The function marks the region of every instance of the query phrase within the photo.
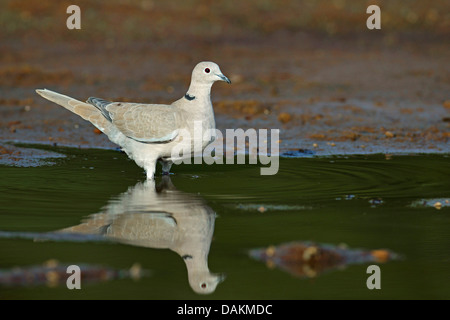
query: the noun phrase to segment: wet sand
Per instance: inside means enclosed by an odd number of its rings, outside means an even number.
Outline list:
[[[295,30],[270,25],[274,30],[252,30],[247,26],[222,23],[220,31],[184,31],[182,26],[157,33],[140,31],[139,36],[130,37],[124,32],[89,33],[89,24],[76,37],[68,30],[56,31],[54,36],[46,30],[17,30],[7,33],[0,49],[0,142],[8,155],[7,141],[40,143],[82,147],[117,148],[89,123],[61,107],[43,99],[33,91],[38,88],[46,88],[83,100],[94,95],[108,100],[156,103],[170,103],[183,95],[188,88],[192,67],[201,60],[216,61],[234,84],[216,83],[212,91],[217,127],[224,132],[226,128],[280,129],[280,152],[297,151],[307,154],[324,155],[382,153],[448,153],[450,149],[450,47],[446,32],[397,32],[345,31],[332,34],[300,27]],[[117,12],[121,8],[111,7],[110,12]],[[12,8],[18,12],[24,8]]]

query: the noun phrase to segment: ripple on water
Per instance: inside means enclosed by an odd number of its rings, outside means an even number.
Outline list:
[[[280,168],[278,173],[272,176],[244,177],[235,177],[231,174],[226,176],[226,180],[236,184],[235,190],[239,195],[233,193],[221,194],[220,199],[246,199],[250,202],[254,199],[262,199],[266,201],[285,200],[291,201],[297,199],[312,199],[316,200],[341,198],[347,195],[353,195],[357,198],[366,198],[379,199],[387,197],[423,197],[424,187],[431,194],[441,187],[443,171],[439,163],[446,160],[442,157],[423,157],[399,156],[392,160],[387,160],[381,156],[369,156],[365,157],[334,158],[290,159],[280,159]]]

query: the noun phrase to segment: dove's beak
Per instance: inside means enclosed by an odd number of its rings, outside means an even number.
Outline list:
[[[222,282],[226,279],[226,275],[223,273],[217,275],[218,277],[218,283],[220,283]]]
[[[229,84],[231,84],[231,82],[225,75],[221,74],[216,74],[221,80],[227,82]]]

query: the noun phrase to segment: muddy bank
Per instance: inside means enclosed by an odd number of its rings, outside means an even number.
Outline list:
[[[315,155],[380,153],[449,153],[450,123],[450,46],[446,40],[446,30],[434,12],[447,3],[439,1],[430,2],[434,7],[420,9],[416,14],[424,19],[424,25],[403,20],[396,25],[384,24],[385,28],[377,34],[357,26],[366,18],[349,14],[352,4],[343,2],[343,8],[329,7],[307,7],[317,18],[316,24],[302,20],[298,24],[288,9],[273,5],[266,8],[231,8],[221,2],[210,8],[203,6],[195,14],[205,25],[196,25],[189,14],[181,15],[185,19],[165,29],[161,26],[143,27],[140,21],[145,18],[147,8],[157,21],[174,21],[179,12],[190,13],[188,5],[175,10],[173,6],[145,2],[151,7],[138,7],[113,2],[104,8],[86,1],[81,4],[96,13],[103,12],[107,19],[95,26],[89,17],[80,34],[57,28],[54,34],[48,33],[53,23],[58,26],[62,21],[54,4],[42,0],[40,5],[26,6],[20,1],[7,1],[8,27],[0,49],[0,141],[22,141],[85,147],[116,148],[104,135],[95,130],[93,126],[64,109],[41,98],[33,91],[37,88],[47,88],[82,100],[95,96],[115,101],[129,101],[155,103],[169,103],[184,95],[188,87],[192,68],[200,60],[214,60],[234,83],[230,86],[220,83],[213,86],[212,99],[215,107],[217,127],[221,130],[228,128],[265,128],[280,129],[281,152],[304,150]],[[109,19],[125,9],[136,19],[135,24],[119,29],[107,29]],[[320,10],[335,24],[334,29],[321,20]],[[245,12],[259,15],[252,25],[251,19],[244,23]],[[208,12],[216,18],[217,28],[209,28]],[[393,5],[386,10],[392,17],[399,10]],[[39,23],[36,17],[47,13],[46,24]],[[270,13],[273,18],[268,24],[261,18]],[[123,16],[117,25],[126,24]],[[229,16],[219,15],[224,9]]]

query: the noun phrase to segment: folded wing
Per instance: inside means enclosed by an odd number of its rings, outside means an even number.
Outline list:
[[[111,122],[126,136],[137,141],[145,143],[163,143],[172,141],[178,135],[177,124],[177,113],[175,107],[169,105],[111,102],[100,99],[91,98],[87,101],[96,107],[102,112],[103,116]]]

